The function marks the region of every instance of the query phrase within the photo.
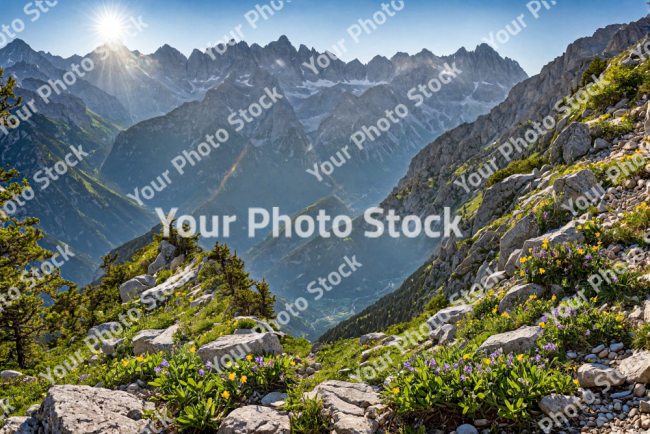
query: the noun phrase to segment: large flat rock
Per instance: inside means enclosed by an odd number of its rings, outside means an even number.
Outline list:
[[[650,382],[650,352],[646,351],[642,351],[623,360],[620,364],[618,370],[630,381],[641,383],[646,383]]]
[[[546,290],[545,287],[535,284],[524,284],[522,285],[517,285],[511,288],[502,299],[499,304],[498,309],[499,313],[510,311],[520,304],[524,304],[529,299],[531,295],[540,296],[544,294]]]
[[[585,388],[594,387],[619,386],[625,382],[625,375],[622,374],[617,370],[601,364],[591,364],[584,364],[577,370],[577,378],[581,387]]]
[[[513,331],[491,336],[479,347],[477,351],[484,351],[490,353],[502,348],[504,354],[508,354],[511,352],[515,354],[520,354],[525,352],[534,347],[537,339],[542,331],[542,328],[538,326],[525,326]]]
[[[464,304],[462,305],[458,305],[446,308],[439,311],[427,320],[427,323],[431,331],[435,330],[440,327],[446,324],[454,324],[458,321],[471,313],[473,309],[471,305]]]
[[[197,277],[199,272],[198,268],[194,268],[194,261],[181,271],[170,278],[161,284],[145,291],[140,294],[140,302],[146,305],[148,310],[156,308],[161,301],[165,300],[189,282],[194,281]]]
[[[146,353],[154,354],[160,352],[170,352],[176,345],[173,341],[173,336],[180,326],[180,324],[176,324],[166,329],[154,330],[143,330],[139,332],[133,337],[132,342],[135,357]]]
[[[156,280],[153,276],[145,275],[140,275],[124,283],[119,287],[120,297],[123,303],[125,303],[130,301],[146,290],[155,286]]]
[[[126,392],[83,386],[62,385],[50,388],[41,406],[38,417],[48,426],[47,433],[58,434],[104,433],[109,434],[137,434],[148,424],[147,420],[133,420],[140,418],[144,410],[151,410],[155,408],[154,404],[145,402]]]
[[[203,346],[197,352],[204,362],[210,361],[215,364],[219,364],[223,365],[222,358],[229,359],[224,356],[234,359],[241,358],[249,354],[261,354],[264,352],[276,354],[282,354],[284,350],[277,336],[272,333],[252,333],[248,334],[236,334],[218,337],[220,338]],[[223,360],[227,362],[231,360]]]
[[[363,383],[352,383],[335,380],[328,380],[318,385],[310,392],[305,393],[305,396],[311,399],[317,398],[322,399],[324,411],[332,417],[333,423],[332,430],[341,434],[372,434],[377,430],[379,425],[377,421],[365,417],[366,412],[369,407],[381,407],[381,400],[377,390]]]
[[[246,406],[235,409],[223,420],[217,434],[290,434],[291,430],[289,413],[275,410],[264,406]]]

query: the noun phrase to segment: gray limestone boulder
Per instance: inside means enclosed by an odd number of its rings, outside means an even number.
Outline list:
[[[148,275],[153,275],[166,266],[171,263],[174,258],[176,251],[176,247],[164,240],[160,244],[160,252],[159,254],[152,264],[149,265],[148,270]]]
[[[548,239],[549,245],[561,244],[565,242],[570,243],[583,243],[585,239],[583,232],[575,227],[579,224],[575,221],[571,221],[561,228],[555,230],[531,239],[525,241],[520,257],[523,255],[528,255],[531,250],[536,247],[540,247],[544,244],[544,240]]]
[[[49,389],[40,409],[38,417],[47,428],[45,432],[55,434],[90,433],[103,433],[138,434],[149,422],[140,418],[145,410],[152,410],[156,407],[151,403],[145,402],[126,392],[86,386],[61,385],[54,386]]]
[[[557,178],[553,183],[553,189],[557,197],[561,196],[565,204],[572,208],[574,215],[580,215],[586,212],[586,208],[605,194],[605,189],[601,187],[599,182],[591,170],[585,169],[584,170]]]
[[[580,387],[587,388],[593,387],[618,386],[624,383],[626,378],[622,373],[617,370],[601,364],[592,364],[588,363],[582,365],[577,372],[577,377]]]
[[[476,213],[473,226],[473,232],[475,233],[493,220],[504,214],[514,203],[515,199],[522,195],[525,189],[536,177],[532,174],[520,174],[513,175],[490,187],[485,190],[483,196],[483,200]]]
[[[516,222],[514,226],[501,238],[500,245],[500,254],[497,269],[499,271],[504,271],[510,256],[514,251],[522,248],[526,240],[539,236],[539,228],[534,217],[529,215]]]
[[[124,342],[124,338],[113,338],[103,341],[102,344],[101,349],[103,353],[108,355],[112,355],[116,354]]]
[[[291,426],[289,412],[276,410],[265,406],[245,406],[236,409],[229,414],[223,421],[217,433],[218,434],[290,434],[291,430]]]
[[[427,323],[431,332],[446,324],[454,324],[458,321],[471,313],[474,308],[470,305],[456,305],[443,309],[439,311],[427,320]]]
[[[521,354],[535,347],[536,342],[542,331],[542,328],[538,326],[525,326],[516,330],[491,336],[478,348],[477,352],[484,352],[491,353],[501,348],[504,354],[508,354],[511,352],[515,354]]]
[[[134,278],[124,283],[119,287],[120,297],[123,303],[129,302],[133,299],[138,297],[142,292],[155,286],[157,280],[152,276],[146,275],[142,275]]]
[[[23,376],[24,374],[18,371],[12,370],[5,370],[0,372],[0,378],[4,379],[8,379],[10,380],[19,377]]]
[[[546,288],[540,285],[534,284],[523,284],[521,285],[517,285],[511,288],[502,299],[499,304],[498,309],[499,313],[508,312],[515,308],[517,305],[525,303],[529,299],[531,295],[537,296],[541,296],[546,292]]]
[[[216,340],[204,345],[198,350],[198,354],[204,362],[210,361],[214,364],[224,365],[229,361],[243,358],[247,355],[252,354],[272,353],[276,355],[283,353],[283,348],[277,336],[272,333],[252,333],[250,334],[242,334],[221,336]]]
[[[642,351],[623,360],[618,367],[619,371],[630,381],[646,384],[646,383],[650,382],[650,352],[646,351]]]
[[[362,346],[368,342],[374,341],[375,342],[380,342],[389,336],[383,333],[370,333],[365,335],[364,335],[359,338],[359,342]]]
[[[173,340],[173,335],[179,328],[181,324],[175,324],[166,329],[154,330],[143,330],[139,332],[133,337],[132,342],[135,357],[137,356],[148,353],[152,354],[160,352],[170,352],[176,345]]]
[[[550,416],[562,414],[565,414],[565,410],[571,406],[577,409],[581,401],[580,397],[552,394],[544,397],[538,404],[540,408],[546,415]],[[577,414],[577,412],[572,412],[572,414]]]
[[[571,124],[562,132],[551,146],[550,159],[551,163],[555,165],[562,159],[567,165],[571,165],[578,159],[588,153],[592,143],[588,125],[577,122]]]

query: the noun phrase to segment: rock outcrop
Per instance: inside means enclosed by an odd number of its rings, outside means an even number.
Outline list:
[[[153,275],[171,263],[175,256],[176,251],[176,247],[164,240],[160,244],[160,252],[154,261],[154,262],[149,265],[148,270],[148,275]]]
[[[141,418],[145,410],[153,410],[155,407],[153,403],[144,402],[127,392],[82,386],[63,385],[50,387],[39,411],[38,416],[45,428],[45,432],[54,434],[95,433],[137,434],[149,423]]]
[[[146,275],[142,275],[134,278],[124,283],[119,287],[120,295],[122,302],[126,303],[139,296],[142,292],[155,286],[157,280],[152,276]]]
[[[147,353],[170,352],[176,345],[173,340],[173,336],[181,325],[173,325],[166,329],[152,330],[142,330],[135,335],[132,340],[134,355],[138,356]]]
[[[562,159],[568,165],[572,164],[578,159],[586,154],[591,147],[591,138],[588,125],[582,123],[574,122],[560,134],[551,147],[550,160],[552,164],[556,164]]]
[[[290,418],[288,412],[275,410],[264,406],[244,406],[234,410],[225,418],[216,434],[290,434],[291,430]]]
[[[384,408],[377,390],[365,384],[359,383],[351,383],[334,380],[329,380],[318,385],[312,391],[304,394],[311,399],[318,397],[323,400],[324,411],[334,420],[332,429],[338,433],[351,434],[355,433],[372,434],[378,429],[379,423],[369,416]]]
[[[525,326],[516,330],[491,336],[479,347],[476,351],[490,353],[502,348],[504,354],[512,353],[517,354],[523,353],[534,347],[537,340],[543,329],[538,326]]]
[[[221,336],[216,340],[204,345],[198,350],[198,354],[204,362],[210,361],[215,365],[219,363],[224,365],[229,361],[233,361],[238,358],[241,358],[249,354],[262,354],[263,352],[275,354],[280,354],[284,351],[277,336],[272,333],[251,333],[249,334],[241,334]],[[222,358],[224,359],[222,364]]]

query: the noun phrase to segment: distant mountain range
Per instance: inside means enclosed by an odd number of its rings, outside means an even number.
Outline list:
[[[45,232],[98,261],[99,256],[142,234],[157,223],[153,208],[179,208],[178,214],[211,215],[237,214],[242,222],[225,241],[247,258],[256,278],[268,274],[275,293],[288,298],[305,291],[298,276],[327,272],[326,264],[310,259],[310,271],[304,274],[304,256],[319,238],[297,242],[265,241],[265,234],[249,239],[243,226],[249,207],[279,208],[283,214],[298,215],[319,204],[354,216],[385,198],[405,173],[413,156],[436,137],[489,111],[504,100],[512,87],[528,77],[516,61],[501,56],[485,43],[470,52],[463,48],[448,56],[437,56],[426,50],[414,55],[398,53],[390,59],[378,55],[366,65],[356,60],[346,63],[337,59],[316,74],[309,66],[321,53],[301,45],[297,50],[284,36],[264,47],[239,42],[215,57],[195,49],[189,58],[167,44],[148,56],[118,44],[106,45],[83,57],[76,55],[66,59],[49,53],[35,51],[22,40],[15,40],[0,50],[0,67],[18,80],[18,94],[37,103],[38,113],[1,139],[2,163],[18,168],[26,179],[61,159],[69,146],[83,146],[89,157],[19,210],[18,215],[37,215]],[[401,262],[365,280],[359,291],[379,285],[391,291],[435,246],[417,241],[418,248],[409,250]],[[349,136],[365,127],[377,125],[378,120],[401,103],[410,114],[374,141],[367,140],[362,150],[352,144]],[[52,94],[52,102],[45,105],[36,92],[50,80],[60,80],[86,57],[92,59],[94,68],[61,95]],[[187,163],[182,176],[170,161],[194,150],[218,129],[227,131],[229,139],[194,165]],[[419,106],[408,91],[440,76],[447,63],[463,72]],[[238,130],[228,119],[232,113],[247,109],[274,88],[278,100]],[[351,159],[321,181],[306,171],[335,155],[348,145]],[[354,303],[343,288],[335,298],[343,318],[376,300],[379,295],[367,295]],[[170,184],[140,205],[132,197],[169,169]],[[211,247],[215,239],[202,239],[204,247]],[[378,265],[383,253],[367,260]]]

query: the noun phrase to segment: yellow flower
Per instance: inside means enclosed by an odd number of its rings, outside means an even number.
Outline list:
[[[496,314],[498,309],[496,306],[492,311],[493,314]]]
[[[548,244],[549,242],[549,241],[546,237],[543,241],[544,244]]]
[[[240,380],[242,384],[246,383],[247,382],[247,378],[244,374],[244,376],[242,376]]]
[[[122,363],[124,367],[128,366],[128,361],[124,360]]]
[[[292,361],[291,363],[290,361],[290,364],[291,366],[295,366],[296,363]]]
[[[537,298],[536,295],[530,295],[530,297],[528,298],[532,299],[536,299]]]
[[[143,362],[144,358],[142,355],[138,357],[137,356],[136,360],[141,363]]]
[[[232,363],[233,362],[227,362],[226,366],[229,367],[231,367]]]
[[[544,274],[545,273],[545,269],[541,268],[540,268],[539,272],[541,273],[539,274]]]
[[[491,364],[491,360],[488,358],[486,358],[483,360],[485,364],[489,365]]]
[[[582,229],[582,225],[580,225],[576,228],[578,229]]]
[[[521,354],[517,356],[517,360],[520,361],[522,360],[524,356],[522,355],[524,354]]]
[[[584,250],[582,249],[578,249],[578,253],[580,254],[584,254]]]
[[[500,316],[508,318],[510,317],[508,313],[506,312],[505,312]]]
[[[236,377],[236,374],[234,373],[232,373],[228,376],[229,380],[234,381]]]
[[[465,354],[463,357],[464,360],[465,358],[465,360],[470,358],[471,356],[469,354]]]
[[[395,395],[396,394],[400,392],[400,389],[399,388],[396,388],[392,389],[392,391]]]
[[[579,381],[576,379],[572,381],[577,385],[578,387],[579,385]]]
[[[522,257],[520,260],[520,263],[525,263],[527,259],[526,257]]]
[[[226,399],[229,399],[230,397],[230,393],[228,391],[224,391],[222,394],[222,397]]]
[[[252,356],[251,355],[247,355],[246,358],[248,361],[252,360]]]
[[[196,350],[195,346],[194,348],[193,346],[190,350],[191,353],[194,353]]]
[[[545,327],[545,323],[544,322],[540,322],[539,325],[540,327],[544,328]]]
[[[554,301],[556,300],[556,296],[554,295],[553,295],[551,300]]]
[[[601,234],[599,232],[595,234],[597,236],[595,237],[600,237]]]

